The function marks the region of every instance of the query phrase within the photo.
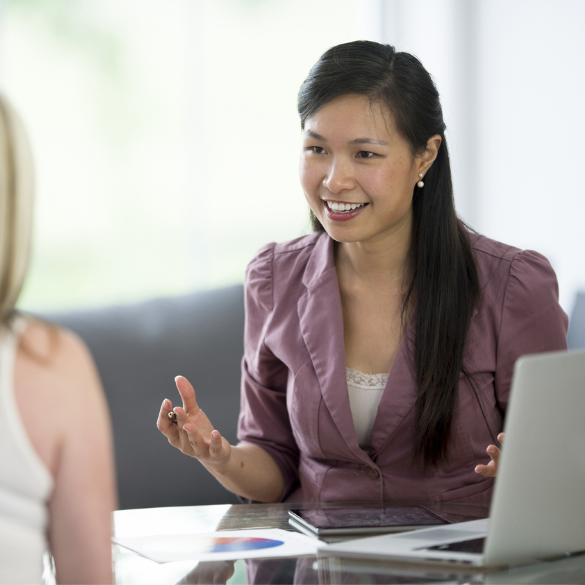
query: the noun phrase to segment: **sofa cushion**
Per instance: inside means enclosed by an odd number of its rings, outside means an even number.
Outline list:
[[[174,377],[179,374],[186,376],[195,387],[198,402],[214,425],[231,444],[235,443],[239,408],[240,366],[243,350],[244,305],[243,287],[239,285],[172,298],[162,298],[131,305],[48,314],[42,316],[74,331],[85,341],[93,355],[109,402],[114,432],[120,509],[186,505],[237,503],[237,498],[226,490],[195,460],[187,457],[171,446],[156,427],[156,419],[164,398],[169,398],[174,406],[182,404],[174,383]]]

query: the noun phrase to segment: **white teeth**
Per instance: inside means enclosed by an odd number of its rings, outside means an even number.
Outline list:
[[[345,212],[352,211],[358,208],[364,207],[366,204],[346,203],[341,203],[326,201],[328,207],[332,210],[340,212]]]

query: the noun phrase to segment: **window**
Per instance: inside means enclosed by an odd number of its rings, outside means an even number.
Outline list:
[[[2,87],[25,121],[35,154],[37,186],[36,231],[31,270],[19,306],[35,311],[134,301],[158,295],[170,295],[242,281],[247,262],[262,244],[295,238],[309,231],[306,206],[298,180],[299,126],[295,100],[301,82],[321,53],[332,45],[363,36],[363,21],[356,17],[365,5],[358,0],[277,0],[124,0],[4,0],[0,33]]]

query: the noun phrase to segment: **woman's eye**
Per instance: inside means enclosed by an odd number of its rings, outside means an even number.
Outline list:
[[[325,153],[325,152],[324,148],[317,146],[313,146],[309,148],[309,150],[317,154],[321,154]]]
[[[360,158],[370,158],[375,156],[375,153],[367,151],[359,151],[356,155]]]

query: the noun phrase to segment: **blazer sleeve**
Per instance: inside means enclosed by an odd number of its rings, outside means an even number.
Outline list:
[[[282,473],[284,484],[281,500],[288,494],[298,477],[299,451],[291,429],[286,399],[288,368],[270,350],[264,341],[270,324],[273,312],[273,265],[275,244],[269,244],[260,250],[247,268],[245,283],[245,307],[244,356],[242,363],[241,406],[238,427],[238,439],[243,442],[254,444],[262,448],[272,457]]]
[[[568,318],[560,306],[558,300],[558,286],[555,272],[546,258],[537,252],[528,250],[518,253],[512,260],[504,298],[496,358],[495,390],[499,405],[505,413],[508,402],[515,361],[522,355],[567,349],[566,337],[568,326]]]

